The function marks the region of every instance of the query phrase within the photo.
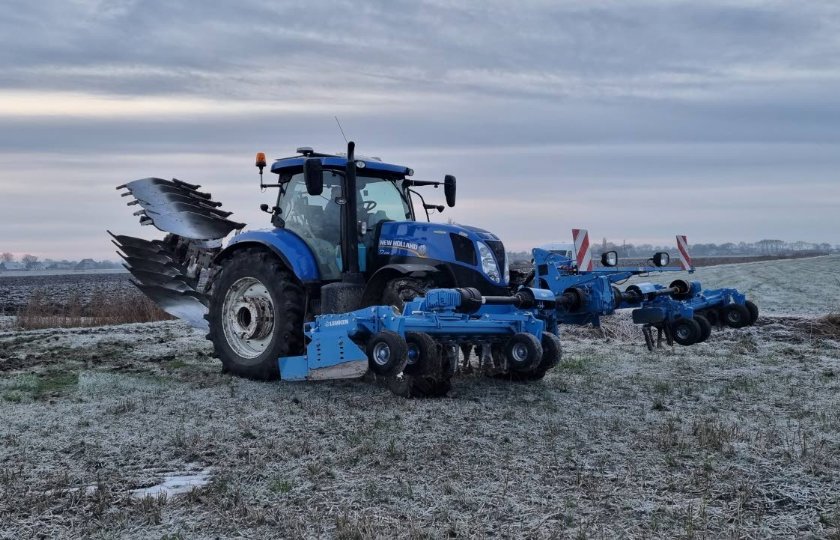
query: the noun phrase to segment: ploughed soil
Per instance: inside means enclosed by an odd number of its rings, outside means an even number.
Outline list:
[[[136,293],[137,289],[130,283],[130,273],[115,271],[104,273],[80,273],[32,275],[17,273],[13,275],[0,274],[0,315],[14,315],[25,308],[34,294],[44,294],[50,302],[58,306],[64,306],[75,303],[84,305],[96,296],[119,296]]]

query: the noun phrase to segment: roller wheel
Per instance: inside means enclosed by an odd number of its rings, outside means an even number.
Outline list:
[[[408,356],[406,365],[403,372],[409,375],[439,375],[442,371],[442,365],[437,343],[434,340],[429,334],[421,332],[406,332],[407,352]]]
[[[541,343],[543,351],[541,360],[536,368],[530,372],[512,372],[509,377],[514,380],[534,381],[543,379],[547,372],[555,367],[559,364],[562,357],[562,353],[561,342],[558,336],[548,332],[543,332]]]
[[[711,324],[703,315],[699,315],[695,314],[693,319],[699,324],[701,332],[699,338],[697,342],[699,343],[704,342],[710,337],[712,330]]]
[[[248,248],[236,252],[222,263],[221,268],[213,283],[208,312],[206,316],[210,330],[207,337],[213,344],[215,356],[221,360],[224,372],[253,379],[268,380],[280,378],[278,363],[280,357],[301,354],[304,346],[303,323],[305,299],[302,287],[274,255],[262,249]]]
[[[408,346],[405,340],[397,333],[385,330],[374,335],[369,341],[367,347],[367,352],[370,368],[375,374],[384,376],[395,375],[403,371],[408,359]]]
[[[504,353],[511,371],[528,373],[535,370],[539,365],[542,359],[543,351],[541,343],[535,336],[525,333],[517,333],[508,340],[504,348]]]
[[[750,324],[751,317],[748,308],[743,305],[737,304],[730,304],[723,307],[721,311],[721,320],[723,324],[732,328],[742,328]]]
[[[670,323],[670,330],[674,341],[681,345],[688,346],[698,342],[701,335],[701,328],[697,321],[693,319],[680,318]]]
[[[441,348],[430,335],[420,332],[406,332],[407,356],[406,364],[401,373],[385,377],[387,385],[393,393],[408,398],[428,398],[445,396],[451,388],[451,379],[450,366],[442,353]]]
[[[543,332],[541,343],[543,351],[541,360],[535,372],[541,379],[545,373],[558,365],[562,358],[562,347],[560,339],[557,335],[547,332]]]
[[[759,314],[759,310],[757,305],[751,301],[747,300],[744,305],[749,312],[750,316],[750,320],[749,325],[754,325],[758,318]]]

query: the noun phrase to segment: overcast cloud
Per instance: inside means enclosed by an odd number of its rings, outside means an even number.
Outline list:
[[[113,186],[145,176],[176,177],[202,185],[251,227],[267,226],[267,217],[256,209],[274,193],[259,193],[252,155],[258,150],[280,158],[302,145],[338,152],[344,144],[332,117],[337,114],[362,153],[414,167],[418,178],[441,178],[447,172],[459,178],[459,204],[440,217],[492,229],[514,250],[568,237],[570,227],[581,226],[615,241],[669,243],[678,231],[694,242],[753,241],[765,238],[840,243],[840,8],[835,2],[442,2],[282,2],[257,0],[229,2],[15,0],[4,2],[0,37],[0,251],[32,252],[44,257],[114,257],[103,229],[149,236],[155,232],[139,226]]]

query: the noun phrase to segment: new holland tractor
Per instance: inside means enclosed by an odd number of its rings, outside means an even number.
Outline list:
[[[263,184],[264,154],[257,154],[261,188],[277,188],[276,203],[260,206],[269,216],[272,229],[243,231],[245,225],[234,221],[209,194],[199,191],[200,186],[177,180],[146,178],[119,185],[139,208],[136,213],[142,225],[152,225],[168,234],[163,240],[150,240],[111,234],[138,288],[171,314],[205,330],[226,372],[255,379],[276,379],[282,374],[278,359],[304,354],[307,344],[303,325],[320,315],[348,313],[369,306],[394,306],[399,314],[407,303],[434,288],[471,289],[468,294],[512,298],[504,244],[492,233],[475,227],[428,222],[429,210],[441,212],[445,207],[426,203],[418,188],[442,187],[448,207],[456,205],[456,178],[448,175],[442,181],[413,179],[413,169],[354,154],[355,143],[349,142],[346,155],[321,154],[310,148],[298,148],[296,156],[274,160],[269,169],[274,180]],[[441,394],[449,387],[449,373],[457,359],[457,346],[467,338],[471,344],[498,342],[502,337],[471,336],[464,330],[459,338],[436,344],[448,347],[441,375],[427,372],[415,394]],[[559,355],[559,345],[548,336],[548,349]],[[520,346],[509,351],[509,356],[524,351]],[[363,348],[370,335],[357,338]],[[420,208],[425,215],[419,220],[414,208]],[[537,332],[537,345],[543,336]]]

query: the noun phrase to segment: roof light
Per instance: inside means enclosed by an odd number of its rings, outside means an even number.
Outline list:
[[[297,153],[307,156],[313,154],[314,152],[313,148],[311,147],[298,147],[296,150]]]

